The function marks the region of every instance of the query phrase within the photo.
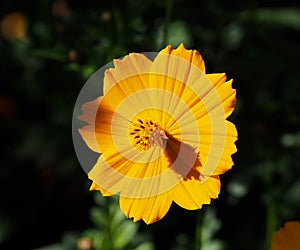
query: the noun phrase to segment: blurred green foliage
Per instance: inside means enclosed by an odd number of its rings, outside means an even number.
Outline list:
[[[99,250],[104,249],[127,250],[154,250],[153,242],[147,241],[147,235],[137,234],[139,226],[138,224],[126,219],[124,215],[120,210],[118,204],[118,198],[116,197],[107,198],[101,197],[98,192],[95,196],[95,203],[97,206],[92,207],[90,213],[90,219],[94,222],[94,227],[85,230],[79,234],[71,234],[69,233],[64,235],[61,243],[57,243],[37,249],[35,250],[70,250],[74,249]]]
[[[201,228],[202,249],[267,249],[274,230],[288,220],[300,220],[300,201],[299,197],[300,179],[300,83],[298,73],[300,62],[300,9],[296,0],[278,1],[223,1],[169,0],[165,1],[107,0],[76,1],[58,0],[28,1],[4,0],[0,3],[1,34],[0,41],[1,80],[0,87],[1,168],[0,183],[1,200],[0,215],[0,249],[77,249],[80,239],[90,239],[95,249],[177,249],[194,249],[197,236],[197,226]],[[207,72],[226,72],[229,78],[234,78],[234,86],[237,90],[237,107],[231,119],[239,130],[238,151],[234,156],[235,165],[233,169],[222,176],[222,187],[220,198],[212,203],[212,211],[204,209],[197,212],[204,217],[196,227],[196,212],[183,210],[174,205],[163,220],[148,226],[126,220],[120,212],[114,199],[105,198],[95,202],[92,193],[88,192],[89,183],[77,160],[72,144],[71,129],[73,106],[83,84],[99,68],[113,59],[121,57],[131,52],[157,51],[169,43],[175,46],[182,42],[201,53],[206,61]],[[9,13],[20,13],[5,20]]]

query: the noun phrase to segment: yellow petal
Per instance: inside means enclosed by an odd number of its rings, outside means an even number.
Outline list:
[[[95,128],[93,126],[89,125],[87,125],[82,128],[78,129],[79,134],[80,134],[85,142],[89,148],[95,152],[100,153],[101,153],[97,141],[95,132]]]
[[[237,141],[237,131],[234,125],[230,121],[225,121],[225,130],[215,131],[210,131],[209,134],[201,135],[201,142],[199,146],[199,152],[200,158],[204,166],[202,170],[202,174],[206,176],[223,174],[223,173],[232,168],[233,163],[232,159],[232,155],[237,151],[235,144],[236,139]]]
[[[223,148],[223,153],[219,161],[219,163],[216,169],[213,174],[213,175],[217,175],[222,174],[228,170],[233,166],[232,156],[237,150],[235,143],[237,139],[237,132],[236,128],[234,124],[228,121],[226,121],[226,127],[225,144]]]
[[[111,196],[114,194],[112,193],[111,193],[105,190],[99,186],[94,182],[92,182],[90,189],[90,191],[100,191],[103,196]]]
[[[272,240],[272,245],[270,250],[293,250],[300,249],[300,240],[299,242],[300,236],[300,222],[286,222],[283,228],[281,228],[277,231],[274,234]]]
[[[103,96],[101,96],[91,101],[84,103],[81,108],[83,112],[78,118],[78,119],[83,121],[89,124],[94,124],[95,122],[96,115],[98,110],[98,108],[103,98]]]
[[[118,137],[122,131],[125,139],[128,133],[127,125],[128,127],[128,120],[124,117],[121,116],[111,108],[107,100],[106,96],[101,98],[98,108],[94,117],[94,130],[96,141],[101,153],[105,153],[107,151],[112,152],[110,151],[116,152],[115,143],[112,137],[112,133],[116,133]],[[119,137],[121,141],[124,137]],[[85,130],[85,127],[81,128]],[[93,123],[91,126],[93,127]],[[125,130],[125,136],[124,134]]]
[[[236,101],[236,90],[232,88],[232,80],[226,82],[226,76],[223,72],[223,74],[207,74],[206,76],[215,87],[217,91],[223,106],[225,114],[225,118],[226,118],[231,114],[234,109]]]
[[[170,168],[182,178],[192,178],[199,179],[202,165],[199,159],[198,152],[196,152],[196,149],[185,143],[178,140],[171,135],[167,134],[168,140],[166,148],[164,152],[168,159],[170,163]]]
[[[100,104],[104,97],[100,97],[92,101],[86,103],[82,105],[82,109],[83,113],[78,117],[78,119],[90,124],[79,129],[79,132],[85,142],[90,149],[96,152],[100,153],[99,145],[97,142],[97,140],[95,132],[95,122],[98,109],[98,108]]]
[[[119,87],[119,96],[115,96],[115,98],[119,98],[123,99],[123,97],[128,95],[128,92],[132,92],[132,89],[139,88],[144,85],[143,80],[138,78],[139,75],[148,74],[150,69],[151,63],[152,63],[147,57],[142,54],[132,53],[120,60],[114,60],[115,68],[110,69],[105,72],[104,83],[104,96],[116,85],[122,81],[126,81],[126,88]],[[137,77],[133,82],[131,77]]]
[[[113,117],[118,115],[112,110],[104,97],[100,97],[90,102],[86,103],[82,106],[83,114],[77,118],[88,123],[88,125],[83,127],[78,130],[84,140],[88,146],[90,148],[94,151],[103,153],[104,150],[109,150],[112,145],[111,132],[111,122]]]
[[[199,79],[203,79],[209,81],[205,78],[204,67],[204,63],[201,56],[197,51],[193,50],[186,50],[181,44],[176,50],[168,46],[157,55],[153,62],[151,66],[149,79],[149,83],[151,88],[162,88],[167,91],[171,91],[174,95],[180,98],[186,95],[185,91],[192,87]]]
[[[179,183],[181,177],[171,169],[168,168],[170,164],[166,156],[162,154],[158,157],[154,157],[154,160],[142,162],[134,162],[124,157],[116,151],[115,155],[111,155],[110,158],[105,158],[103,153],[95,165],[89,173],[89,178],[97,185],[106,191],[115,194],[121,191],[121,196],[132,198],[141,198],[154,196],[166,192]],[[154,148],[153,152],[156,153]]]
[[[216,177],[211,177],[206,179],[204,183],[198,180],[189,179],[187,180],[183,180],[174,188],[170,192],[173,199],[178,205],[186,209],[192,210],[201,208],[203,204],[209,204],[212,198],[217,198],[220,191],[220,185],[219,176],[214,176]]]
[[[110,89],[110,90],[105,97],[111,108],[117,113],[131,121],[132,121],[138,118],[147,120],[151,119],[159,122],[161,127],[173,134],[176,133],[176,137],[180,138],[180,132],[176,129],[180,126],[182,136],[181,137],[184,141],[198,141],[196,120],[189,106],[189,103],[192,99],[195,103],[200,100],[190,88],[184,84],[168,77],[160,75],[139,75],[131,78],[133,86],[127,89],[126,86],[129,84],[127,80],[120,82]],[[182,88],[188,95],[180,93]],[[134,85],[135,82],[140,82],[140,84]],[[190,127],[184,130],[185,126],[189,126]],[[164,81],[168,85],[162,85]],[[127,90],[125,95],[123,89]],[[207,113],[204,107],[203,112]],[[195,147],[198,143],[193,143]],[[192,134],[188,131],[194,131]],[[177,120],[180,124],[176,124]]]
[[[153,197],[145,198],[129,198],[121,196],[120,199],[120,208],[128,218],[133,218],[134,222],[138,221],[142,219],[146,224],[150,224],[155,222],[163,218],[168,211],[171,205],[172,201],[171,197],[170,197],[169,193],[165,193]]]
[[[200,97],[196,94],[198,89],[195,90],[195,85],[197,85],[199,89],[203,89],[203,81],[212,88],[211,84],[205,76],[204,69],[204,63],[200,54],[196,51],[186,50],[182,44],[177,49],[173,49],[171,46],[167,46],[164,50],[160,51],[154,60],[151,66],[149,78],[149,87],[155,89],[159,88],[165,91],[167,98],[157,98],[152,95],[153,103],[160,102],[160,106],[167,112],[172,114],[176,120],[184,116],[183,121],[186,116],[185,115],[189,110],[193,103],[199,102]],[[170,97],[168,93],[173,93]],[[201,81],[200,85],[197,81]],[[189,124],[189,121],[185,122]],[[186,107],[183,106],[184,103]]]
[[[201,55],[198,51],[194,50],[187,50],[181,42],[177,49],[174,49],[169,45],[164,49],[159,52],[173,55],[177,57],[187,61],[191,63],[201,70],[204,74],[205,72],[205,66],[204,61]]]

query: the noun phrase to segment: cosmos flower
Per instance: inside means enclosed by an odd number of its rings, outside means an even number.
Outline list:
[[[192,210],[201,208],[203,204],[209,204],[212,198],[217,198],[220,191],[220,182],[219,175],[230,169],[233,164],[231,155],[236,152],[235,142],[237,138],[237,132],[235,126],[225,119],[233,112],[236,100],[235,91],[232,87],[232,80],[226,81],[225,73],[213,74],[206,74],[204,62],[201,55],[195,50],[186,50],[182,43],[176,50],[168,46],[157,54],[153,61],[142,54],[132,53],[119,60],[114,60],[114,67],[107,70],[104,76],[103,96],[86,103],[82,107],[83,114],[78,118],[88,124],[79,129],[79,133],[90,149],[100,154],[99,159],[87,175],[93,182],[90,190],[98,190],[105,196],[120,194],[120,207],[127,217],[132,218],[136,221],[143,219],[147,224],[160,220],[168,211],[173,201],[183,208]]]
[[[7,40],[21,39],[25,37],[27,32],[26,18],[25,17],[22,13],[17,12],[13,12],[5,15],[2,19],[0,23],[0,29],[2,37]]]
[[[277,231],[274,234],[272,240],[272,245],[270,250],[293,250],[300,249],[300,240],[299,242],[300,236],[300,222],[286,222],[283,228],[281,228]]]

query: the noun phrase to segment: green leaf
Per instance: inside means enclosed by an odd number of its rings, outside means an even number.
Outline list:
[[[111,226],[110,226],[112,230],[115,230],[115,228],[119,227],[119,226],[122,222],[126,220],[126,218],[122,211],[121,211],[118,206],[117,209],[115,211],[111,220]]]
[[[126,220],[128,221],[124,221],[116,230],[113,235],[113,240],[114,238],[113,245],[116,250],[117,249],[122,249],[130,243],[135,235],[138,229],[138,224],[133,223],[132,221]]]
[[[204,242],[208,242],[213,238],[215,233],[219,230],[221,226],[221,222],[218,220],[214,211],[212,208],[207,207],[206,213],[204,215],[202,231],[202,241]]]
[[[90,215],[91,221],[100,229],[102,229],[106,227],[108,223],[108,216],[106,212],[100,208],[98,207],[93,207],[91,210]]]
[[[219,240],[211,240],[211,241],[206,244],[205,243],[202,247],[202,250],[223,250],[224,248],[224,246],[223,242],[222,242]]]
[[[97,205],[101,206],[105,206],[107,201],[107,199],[109,199],[108,197],[104,197],[99,193],[101,192],[95,192],[94,195],[94,200]]]
[[[154,244],[151,242],[145,242],[141,244],[137,247],[131,250],[154,250],[155,248],[154,249]]]
[[[83,78],[87,79],[91,77],[97,70],[97,68],[93,65],[84,65],[82,68],[82,72]]]
[[[299,32],[300,28],[300,9],[294,8],[260,8],[255,11],[252,17],[255,20],[262,23],[265,23],[278,26],[282,26],[298,30]]]
[[[192,38],[191,33],[189,27],[185,22],[181,21],[175,21],[171,23],[170,23],[168,27],[166,39],[166,43],[171,45],[174,47],[176,47],[182,43],[187,47],[189,47],[190,46],[192,42]],[[161,26],[158,30],[158,32],[156,42],[156,43],[159,49],[162,45],[166,45],[163,40],[164,40],[164,26]]]

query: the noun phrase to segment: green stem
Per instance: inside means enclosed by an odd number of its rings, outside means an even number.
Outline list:
[[[265,238],[265,245],[264,249],[267,250],[269,250],[270,249],[272,237],[277,225],[276,206],[271,196],[270,198],[266,203],[266,215]]]
[[[164,32],[164,37],[163,41],[165,45],[167,43],[168,31],[168,27],[171,19],[173,4],[173,0],[167,0],[166,3],[165,21]]]
[[[204,211],[200,210],[202,211],[197,211],[197,216],[196,227],[195,244],[195,249],[193,250],[201,250],[202,248],[202,231],[203,217],[202,212]]]
[[[109,200],[108,205],[108,209],[107,211],[109,220],[108,221],[108,238],[110,242],[109,247],[109,249],[113,250],[114,248],[113,243],[115,239],[114,234],[115,236],[115,228],[113,228],[113,223],[112,225],[113,219],[114,217],[118,208],[118,200],[113,197],[110,197]]]

